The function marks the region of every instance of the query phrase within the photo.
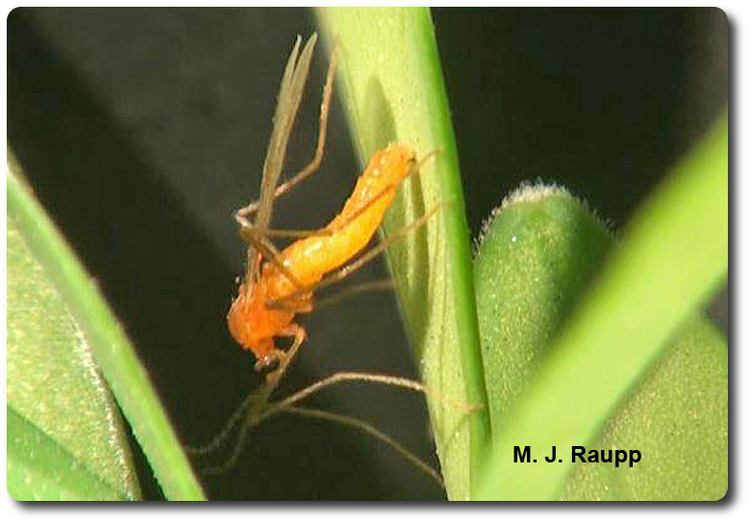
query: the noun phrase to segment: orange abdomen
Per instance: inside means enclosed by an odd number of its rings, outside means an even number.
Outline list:
[[[326,227],[335,231],[331,236],[315,236],[300,240],[287,247],[281,254],[281,260],[304,286],[311,286],[318,282],[325,274],[337,269],[349,261],[367,245],[382,221],[384,214],[394,199],[398,185],[409,173],[415,160],[414,152],[410,148],[399,145],[392,145],[373,154],[363,174],[359,177],[354,190],[341,211]],[[293,284],[277,270],[275,277],[268,282],[269,296],[279,298],[297,291]],[[365,207],[364,211],[357,215]]]

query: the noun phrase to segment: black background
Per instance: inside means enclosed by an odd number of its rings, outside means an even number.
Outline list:
[[[230,213],[256,196],[281,72],[296,34],[308,35],[315,30],[312,12],[300,9],[18,9],[8,16],[8,138],[42,201],[98,282],[135,344],[184,443],[199,443],[214,434],[251,388],[258,384],[251,355],[239,350],[226,331],[225,316],[242,269],[243,249]],[[483,218],[522,180],[539,178],[564,184],[619,228],[678,157],[697,141],[728,101],[728,22],[722,11],[713,9],[564,9],[435,9],[433,16],[454,123],[472,236],[476,236]],[[203,478],[209,496],[217,499],[441,499],[441,490],[388,448],[354,431],[320,422],[279,415],[252,432],[240,462],[229,474]],[[348,299],[302,320],[311,335],[289,375],[285,392],[344,368],[416,377],[393,296],[374,294]],[[338,102],[333,106],[326,158],[321,173],[278,203],[275,213],[276,226],[302,228],[322,225],[339,209],[359,172]],[[320,395],[316,406],[363,417],[427,459],[435,460],[421,397],[372,386],[349,385]],[[288,158],[288,172],[305,164],[314,151],[320,91],[328,58],[318,51]],[[727,329],[726,290],[711,307],[712,315]],[[384,266],[378,262],[356,276],[361,281],[385,276]],[[145,472],[148,496],[162,495]]]

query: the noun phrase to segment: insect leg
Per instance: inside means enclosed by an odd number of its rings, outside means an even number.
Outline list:
[[[291,347],[285,352],[280,350],[275,353],[279,363],[278,368],[270,372],[266,376],[266,385],[269,390],[269,392],[274,389],[281,378],[284,374],[289,364],[296,355],[301,345],[305,340],[307,336],[305,329],[298,324],[292,323],[285,328],[279,335],[281,336],[294,337],[294,341]]]
[[[325,298],[315,301],[315,308],[320,309],[331,305],[345,298],[356,295],[361,294],[395,289],[395,283],[390,279],[382,279],[349,286],[339,292],[325,297]]]
[[[266,236],[281,237],[303,237],[318,236],[330,236],[343,229],[355,220],[380,199],[384,197],[388,192],[394,189],[395,184],[389,184],[378,193],[367,200],[354,212],[349,215],[343,220],[335,225],[313,230],[271,229],[265,229],[261,232]],[[239,221],[241,225],[241,234],[245,231],[249,231],[244,234],[252,234],[257,237],[259,236],[259,229],[252,224],[245,218],[241,218]]]
[[[250,429],[268,416],[269,408],[275,404],[269,403],[269,399],[293,358],[306,338],[306,332],[303,327],[292,323],[281,335],[294,337],[294,342],[287,352],[278,350],[275,354],[279,362],[279,367],[266,375],[266,380],[258,389],[247,397],[235,411],[217,436],[212,439],[209,444],[202,447],[187,447],[188,452],[194,454],[202,454],[211,452],[218,448],[228,435],[231,430],[239,421],[243,412],[245,416],[244,422],[239,425],[237,437],[230,455],[224,462],[219,465],[202,469],[202,473],[212,475],[221,474],[231,469],[236,463],[240,456]]]
[[[226,439],[235,425],[246,415],[257,396],[254,394],[249,394],[235,410],[231,415],[229,419],[224,425],[218,434],[214,435],[208,443],[197,446],[187,445],[185,447],[186,452],[190,454],[201,455],[208,454],[218,449]]]
[[[267,238],[260,237],[252,233],[256,230],[252,229],[241,229],[241,236],[246,240],[270,262],[274,264],[285,277],[296,287],[300,289],[304,287],[296,277],[284,264],[279,261],[280,257],[280,253]],[[248,266],[248,274],[251,273],[251,268]]]
[[[444,484],[440,473],[431,467],[412,452],[407,449],[397,441],[368,423],[353,417],[311,408],[290,406],[281,410],[291,413],[303,416],[331,421],[358,429],[380,440],[398,453],[434,480],[435,480],[440,487],[444,488]]]
[[[291,237],[296,238],[314,236],[330,236],[347,226],[365,212],[374,204],[408,177],[421,173],[421,168],[427,161],[441,152],[440,149],[434,149],[422,158],[416,166],[411,168],[404,177],[400,179],[397,183],[390,184],[385,187],[378,193],[368,199],[354,212],[349,215],[343,220],[335,225],[313,230],[269,229],[264,230],[263,233],[269,236],[278,237]],[[237,217],[238,222],[245,228],[252,229],[255,228],[245,217]]]

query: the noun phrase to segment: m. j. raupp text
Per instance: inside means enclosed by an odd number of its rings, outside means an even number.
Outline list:
[[[571,449],[571,463],[605,463],[609,464],[614,463],[615,467],[619,466],[626,463],[632,468],[634,464],[640,462],[642,455],[640,451],[636,450],[611,449],[607,450],[601,449],[594,449],[588,450],[583,446],[573,446]],[[538,459],[531,457],[531,446],[514,446],[514,463],[536,463]],[[563,462],[562,457],[558,457],[556,446],[552,446],[551,451],[543,458],[546,463]]]

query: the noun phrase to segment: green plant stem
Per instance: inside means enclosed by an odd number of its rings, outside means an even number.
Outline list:
[[[317,11],[329,43],[337,42],[341,52],[340,75],[349,124],[363,165],[374,151],[396,142],[412,147],[420,159],[439,149],[439,154],[422,165],[420,175],[404,182],[384,224],[384,229],[391,234],[419,218],[436,204],[441,204],[440,212],[425,228],[389,249],[389,264],[396,280],[403,316],[427,386],[442,396],[475,405],[486,405],[486,400],[472,279],[470,245],[455,143],[431,17],[427,8],[326,8]],[[475,474],[484,459],[490,433],[487,409],[465,415],[428,398],[432,422],[448,494],[451,499],[468,499],[476,482]]]

